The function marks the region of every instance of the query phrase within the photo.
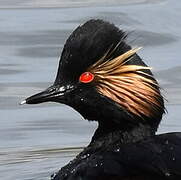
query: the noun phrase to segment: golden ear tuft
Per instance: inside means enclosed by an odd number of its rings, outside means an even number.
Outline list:
[[[161,106],[159,99],[161,97],[158,85],[152,76],[142,70],[151,69],[150,67],[137,65],[130,65],[126,63],[131,60],[135,54],[140,48],[134,48],[115,58],[111,60],[109,59],[110,55],[109,49],[103,57],[90,67],[89,66],[88,71],[94,74],[95,78],[95,82],[98,92],[108,97],[114,101],[123,108],[132,113],[138,116],[142,117],[143,115],[150,117],[154,116],[155,110],[160,108]]]

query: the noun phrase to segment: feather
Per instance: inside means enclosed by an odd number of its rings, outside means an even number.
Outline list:
[[[146,66],[125,64],[132,59],[134,55],[140,48],[136,48],[132,49],[117,57],[113,59],[110,59],[110,53],[112,54],[114,52],[110,51],[111,47],[104,55],[104,56],[94,64],[88,68],[88,71],[94,74],[95,76],[94,82],[99,93],[111,99],[123,108],[132,113],[140,117],[145,116],[150,117],[154,117],[155,112],[162,108],[162,104],[159,100],[161,96],[157,82],[154,80],[153,76],[143,71],[152,69]]]

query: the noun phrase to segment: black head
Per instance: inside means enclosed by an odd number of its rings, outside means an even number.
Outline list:
[[[48,101],[52,101],[66,104],[72,107],[80,113],[85,119],[92,120],[96,120],[100,123],[114,124],[122,128],[139,125],[140,123],[150,125],[155,130],[156,130],[164,112],[164,105],[162,96],[160,94],[159,87],[150,70],[136,53],[135,49],[131,50],[131,47],[125,43],[126,34],[112,24],[101,20],[89,20],[84,24],[75,29],[66,42],[64,46],[60,60],[57,76],[53,85],[44,91],[26,99],[26,104],[34,104]],[[129,80],[122,80],[118,78],[123,78]]]

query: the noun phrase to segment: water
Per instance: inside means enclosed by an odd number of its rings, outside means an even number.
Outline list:
[[[159,133],[175,131],[181,131],[181,124],[179,114],[181,106],[181,64],[179,52],[181,45],[181,2],[176,0],[159,0],[116,1],[110,2],[103,0],[98,2],[94,1],[40,1],[29,1],[26,3],[22,0],[15,1],[1,1],[0,4],[0,98],[0,112],[1,116],[0,137],[0,178],[4,180],[18,179],[25,180],[43,180],[48,179],[51,174],[57,170],[76,155],[82,148],[88,144],[96,126],[96,123],[89,123],[83,119],[80,115],[69,107],[52,103],[38,105],[20,106],[18,104],[22,99],[47,87],[54,81],[59,59],[63,45],[70,32],[80,24],[91,18],[99,18],[110,21],[127,31],[131,33],[128,41],[133,45],[142,46],[143,48],[139,53],[146,63],[153,67],[153,70],[164,90],[163,92],[168,101],[166,105],[168,112],[164,117],[159,129]]]

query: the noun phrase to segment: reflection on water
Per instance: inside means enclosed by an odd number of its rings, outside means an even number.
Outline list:
[[[70,158],[72,158],[83,149],[78,147],[74,147],[72,148],[52,149],[48,149],[29,151],[19,151],[12,153],[1,153],[1,159],[0,164],[1,168],[0,173],[1,171],[1,176],[4,179],[41,179],[41,180],[45,179],[49,179],[50,175],[53,171],[58,170],[57,168],[61,166],[67,162]]]
[[[77,1],[76,8],[70,8],[76,4],[71,1],[66,1],[67,8],[59,8],[1,9],[0,14],[1,21],[0,26],[0,113],[1,117],[0,136],[0,178],[4,180],[17,179],[30,180],[44,180],[75,156],[82,148],[88,144],[96,127],[96,123],[89,123],[83,119],[80,115],[69,107],[52,103],[29,106],[19,106],[18,104],[22,99],[43,89],[48,87],[54,80],[58,64],[58,60],[64,43],[69,34],[80,24],[91,18],[101,18],[112,22],[129,32],[128,42],[135,46],[143,46],[143,48],[139,53],[147,63],[154,68],[153,70],[160,83],[167,100],[166,105],[169,112],[164,117],[158,133],[177,131],[181,131],[181,125],[179,117],[179,111],[181,107],[181,66],[179,52],[181,45],[181,33],[180,29],[181,23],[180,19],[181,13],[178,8],[181,3],[175,0],[147,0],[129,1],[129,4],[123,4],[127,1],[114,1],[113,6],[105,6],[106,0],[98,3],[95,1]],[[22,0],[8,1],[0,2],[1,8],[6,6],[17,7],[31,7],[35,6],[35,1],[29,1],[29,5]],[[55,1],[51,1],[51,6],[61,6],[65,1]],[[38,0],[36,6],[43,4],[46,6],[50,5],[49,1],[44,1]],[[86,3],[94,4],[94,7],[82,7]]]
[[[62,158],[73,157],[83,149],[83,147],[69,147],[71,148],[66,147],[66,148],[49,149],[37,150],[22,151],[8,152],[1,152],[1,160],[0,165],[9,165],[14,164],[27,162],[31,162],[34,160],[39,160],[47,158],[49,159],[53,158],[62,157]]]

